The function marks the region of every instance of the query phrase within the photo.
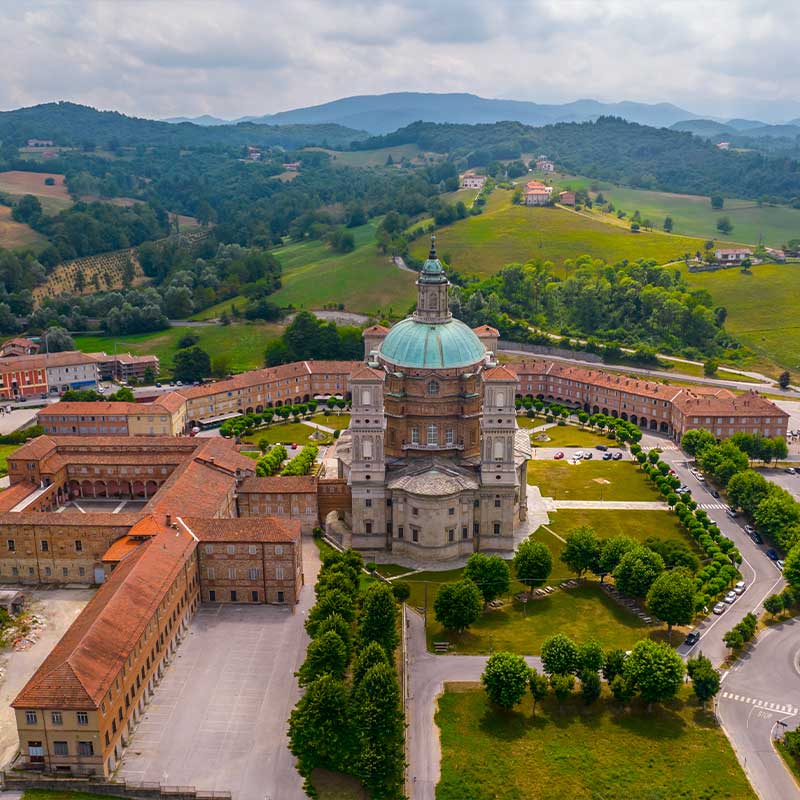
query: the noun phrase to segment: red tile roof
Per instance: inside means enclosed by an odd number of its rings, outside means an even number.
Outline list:
[[[249,477],[242,481],[238,489],[239,494],[247,493],[274,494],[316,493],[318,479],[314,476],[287,476],[285,477]]]
[[[351,380],[383,380],[385,376],[383,372],[370,367],[365,364],[360,364],[354,368],[350,375]]]
[[[111,544],[102,557],[102,562],[115,564],[119,562],[140,545],[143,540],[134,538],[129,534],[118,539]]]
[[[378,324],[375,324],[364,329],[362,333],[365,334],[384,334],[389,332],[389,328]]]
[[[222,542],[253,542],[300,543],[300,535],[301,522],[269,517],[258,518],[254,517],[226,519],[213,519],[190,517],[181,519],[189,529],[200,541],[207,542],[217,541]]]
[[[496,329],[488,325],[482,325],[472,329],[474,333],[479,336],[499,336],[499,331]]]
[[[0,514],[8,512],[21,501],[37,489],[37,486],[27,480],[13,484],[10,488],[0,491]]]
[[[492,381],[517,381],[517,374],[504,365],[500,365],[486,370],[483,374],[485,380]]]
[[[119,401],[99,401],[95,402],[73,401],[62,401],[38,410],[38,417],[55,417],[65,415],[117,415],[124,416],[142,409],[145,404],[138,404],[133,402]]]

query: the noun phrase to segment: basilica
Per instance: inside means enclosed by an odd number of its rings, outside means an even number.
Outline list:
[[[365,361],[351,372],[352,412],[350,426],[338,440],[336,452],[340,478],[347,480],[353,502],[344,517],[346,543],[360,550],[385,552],[419,561],[439,561],[463,557],[477,551],[510,554],[514,551],[515,534],[527,517],[526,468],[531,452],[528,434],[517,428],[515,409],[516,374],[495,361],[498,332],[488,326],[474,330],[451,316],[448,299],[449,283],[435,250],[435,239],[417,281],[417,311],[388,330],[377,325],[365,330]]]

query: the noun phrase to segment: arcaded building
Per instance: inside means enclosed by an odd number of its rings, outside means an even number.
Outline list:
[[[368,329],[366,361],[351,372],[352,413],[350,426],[337,443],[340,478],[346,480],[351,493],[351,508],[341,516],[348,529],[345,544],[367,551],[385,551],[423,561],[451,559],[478,551],[513,553],[516,532],[526,520],[526,466],[531,453],[528,435],[517,429],[515,407],[516,374],[498,364],[483,340],[497,340],[493,329],[474,331],[451,315],[448,301],[449,283],[433,246],[418,279],[417,311],[387,331]]]

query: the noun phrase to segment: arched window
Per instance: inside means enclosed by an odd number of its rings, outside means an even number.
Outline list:
[[[427,446],[434,446],[438,445],[438,429],[436,425],[429,425],[427,428]]]
[[[427,386],[427,390],[428,394],[434,396],[439,394],[439,384],[435,380],[431,380]]]

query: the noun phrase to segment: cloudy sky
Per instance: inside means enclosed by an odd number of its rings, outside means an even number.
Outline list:
[[[323,102],[347,95],[396,91],[465,91],[485,96],[560,103],[581,98],[675,103],[699,114],[752,116],[777,122],[800,115],[799,1],[795,0],[660,0],[648,3],[625,0],[230,0],[221,3],[202,0],[74,0],[67,2],[0,0],[0,51],[3,55],[0,106],[3,110],[60,98],[149,117],[210,114],[229,118],[273,112]]]

